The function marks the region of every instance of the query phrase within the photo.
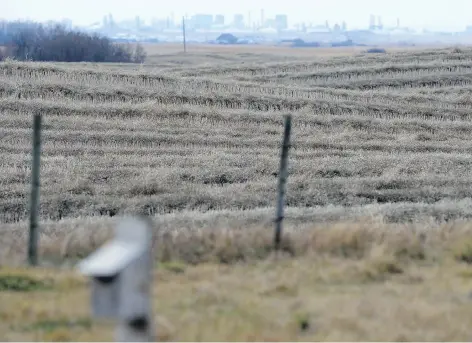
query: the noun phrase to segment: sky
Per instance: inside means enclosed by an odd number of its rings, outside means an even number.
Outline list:
[[[104,15],[111,12],[115,20],[131,19],[138,15],[148,22],[152,17],[165,18],[173,12],[176,20],[186,14],[190,16],[197,13],[223,14],[227,17],[226,21],[231,21],[234,13],[241,13],[247,18],[248,12],[251,11],[251,22],[260,19],[260,10],[264,9],[266,18],[282,13],[288,14],[289,25],[299,22],[312,22],[316,24],[323,24],[327,19],[331,25],[345,20],[350,28],[367,28],[370,14],[381,15],[385,26],[395,26],[396,18],[400,18],[401,25],[419,29],[423,28],[441,30],[463,30],[468,24],[472,25],[472,0],[284,0],[239,0],[235,1],[221,0],[174,0],[170,1],[156,0],[36,0],[0,0],[0,18],[9,20],[20,19],[29,19],[42,21],[68,18],[72,20],[74,25],[88,25],[94,22],[101,21]]]

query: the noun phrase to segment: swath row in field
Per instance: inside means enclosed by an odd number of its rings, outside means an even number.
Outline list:
[[[0,106],[5,107],[0,117],[0,128],[30,129],[31,123],[31,113],[40,112],[47,116],[43,126],[46,129],[67,130],[72,129],[89,131],[90,129],[117,130],[130,132],[145,131],[151,131],[156,132],[168,126],[187,130],[191,127],[209,131],[223,127],[228,128],[239,128],[261,130],[257,132],[269,132],[273,135],[277,135],[282,119],[276,112],[260,112],[241,110],[232,110],[218,111],[203,107],[197,107],[170,105],[158,107],[151,103],[132,105],[128,107],[111,104],[94,105],[86,102],[76,102],[70,101],[62,102],[36,100],[11,101],[7,105],[5,100],[0,100]],[[472,130],[472,124],[469,120],[461,121],[450,121],[414,118],[379,119],[362,116],[332,115],[328,114],[324,115],[301,111],[294,114],[293,124],[297,132],[312,135],[321,132],[332,134],[352,130],[369,134],[380,133],[411,134],[426,140],[442,141],[446,137],[451,136],[467,140]]]
[[[169,70],[169,72],[175,72],[183,76],[194,76],[198,77],[205,76],[215,77],[236,76],[269,76],[279,73],[302,72],[313,70],[320,70],[332,68],[366,67],[373,66],[373,67],[386,65],[387,66],[397,63],[415,64],[419,66],[430,63],[450,63],[454,61],[464,61],[472,58],[472,53],[467,49],[465,53],[455,54],[448,50],[432,50],[427,52],[405,53],[395,53],[384,56],[361,55],[350,57],[344,57],[325,59],[321,58],[314,60],[299,61],[286,63],[265,63],[262,67],[260,63],[248,65],[246,64],[235,67],[205,67],[187,68],[183,70],[174,68]]]
[[[46,187],[41,205],[41,215],[43,219],[60,219],[80,216],[85,217],[101,215],[110,216],[127,213],[161,214],[184,210],[197,210],[203,212],[210,210],[235,209],[247,209],[270,206],[273,204],[274,178],[256,182],[233,183],[225,173],[209,184],[200,186],[183,183],[179,186],[169,189],[159,184],[149,184],[144,188],[138,178],[138,188],[130,182],[122,182],[122,187],[115,183],[112,189],[98,187],[90,182],[75,186],[71,184],[67,185],[69,189],[65,193],[62,185],[55,185],[62,193],[50,193],[54,189]],[[287,193],[287,205],[295,207],[311,207],[335,204],[349,207],[377,203],[435,203],[446,198],[463,199],[472,197],[472,191],[468,186],[469,180],[450,179],[446,180],[425,179],[391,180],[367,178],[363,179],[321,179],[308,181],[304,178],[293,177]],[[12,222],[26,219],[27,203],[24,196],[15,197],[13,192],[8,198],[0,201],[1,222]],[[136,179],[130,174],[127,179]]]
[[[59,82],[52,80],[35,81],[29,80],[13,80],[0,77],[0,88],[5,93],[17,98],[22,96],[26,91],[31,91],[38,87],[37,91],[44,90],[43,98],[50,93],[61,92],[73,94],[79,92],[85,88],[91,88],[84,93],[96,92],[100,94],[105,94],[109,97],[114,95],[122,101],[136,102],[161,97],[162,94],[175,92],[191,95],[195,94],[199,95],[216,92],[223,94],[243,93],[255,96],[265,96],[280,97],[292,99],[309,99],[313,100],[320,99],[333,101],[348,100],[367,102],[374,100],[383,102],[387,105],[403,103],[408,104],[412,102],[417,103],[421,102],[430,104],[434,101],[438,107],[444,104],[456,105],[455,98],[446,100],[443,98],[418,94],[414,94],[397,92],[393,94],[388,93],[380,94],[372,92],[362,92],[355,90],[332,89],[323,87],[309,88],[278,86],[273,85],[269,86],[257,85],[253,83],[217,83],[212,81],[202,80],[196,85],[192,84],[169,85],[163,84],[158,87],[148,88],[140,86],[127,86],[116,84],[112,86],[104,84],[88,85],[71,81],[67,83]]]
[[[321,99],[333,101],[350,100],[369,102],[374,100],[382,102],[386,105],[395,104],[426,103],[440,107],[447,105],[460,105],[467,104],[471,86],[461,86],[460,94],[464,93],[465,97],[450,96],[448,91],[433,93],[438,96],[422,94],[423,87],[410,88],[407,92],[398,89],[394,92],[387,86],[381,88],[382,92],[366,91],[353,90],[318,87],[282,86],[278,84],[260,85],[249,82],[216,82],[212,80],[202,79],[197,81],[177,80],[165,83],[160,83],[151,88],[140,86],[133,86],[117,83],[112,85],[101,83],[86,84],[71,80],[66,83],[52,78],[45,80],[12,79],[0,76],[0,82],[3,86],[4,91],[11,89],[17,90],[13,93],[17,95],[22,87],[28,89],[37,85],[44,87],[49,84],[49,93],[56,87],[62,88],[65,84],[69,87],[87,87],[95,90],[100,86],[102,92],[113,93],[125,100],[131,96],[133,97],[130,101],[145,97],[152,99],[153,95],[165,92],[175,91],[180,93],[197,94],[218,92],[220,94],[244,93],[254,95],[267,95],[279,97],[301,99]],[[448,88],[452,92],[457,91],[457,86]]]
[[[242,109],[267,112],[280,111],[312,111],[316,114],[369,116],[375,118],[414,118],[450,120],[469,120],[471,112],[468,105],[463,103],[455,105],[445,104],[441,107],[434,104],[424,104],[405,106],[401,104],[394,106],[384,104],[381,100],[368,102],[362,101],[341,101],[333,102],[329,100],[293,99],[270,96],[261,97],[248,94],[222,94],[215,98],[209,94],[195,95],[174,92],[166,93],[161,92],[147,95],[119,89],[114,92],[112,88],[106,89],[94,89],[65,85],[48,84],[26,85],[19,89],[3,84],[0,88],[0,96],[10,97],[10,101],[4,101],[5,108],[13,108],[7,106],[18,99],[30,100],[35,98],[57,100],[88,101],[92,103],[112,103],[121,102],[130,105],[136,102],[143,102],[150,101],[156,106],[177,104],[208,107],[216,110],[233,109]]]
[[[106,70],[100,71],[89,69],[81,69],[62,68],[52,65],[47,65],[34,67],[20,63],[10,64],[3,64],[0,69],[5,77],[41,81],[45,79],[58,82],[72,82],[85,85],[104,84],[122,84],[146,87],[160,87],[164,84],[176,87],[182,84],[211,87],[214,82],[208,79],[203,79],[201,74],[197,79],[193,77],[187,78],[182,83],[182,77],[175,77],[170,74],[140,74],[135,72],[115,73]],[[304,80],[326,84],[333,80],[341,82],[350,81],[375,79],[379,74],[390,78],[427,75],[441,73],[465,73],[470,71],[472,57],[468,60],[455,61],[425,64],[394,64],[378,66],[374,65],[341,69],[337,68],[318,68],[316,72],[307,68],[306,72],[295,71],[288,73],[283,71],[266,76],[256,76],[245,77],[238,75],[230,75],[231,79],[236,79],[240,81],[260,82],[281,82],[286,79],[299,82]]]

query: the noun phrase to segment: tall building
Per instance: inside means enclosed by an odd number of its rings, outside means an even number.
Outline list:
[[[220,15],[215,15],[215,17],[214,24],[217,25],[224,25],[225,19],[224,15],[218,14]]]
[[[244,28],[244,16],[241,14],[235,14],[234,17],[234,21],[233,23],[236,28]]]
[[[288,19],[287,15],[283,14],[280,14],[275,16],[275,21],[276,29],[281,30],[287,29],[288,27]]]

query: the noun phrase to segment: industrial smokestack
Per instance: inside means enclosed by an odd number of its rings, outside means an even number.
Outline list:
[[[401,19],[397,18],[397,28],[400,28],[400,20]]]

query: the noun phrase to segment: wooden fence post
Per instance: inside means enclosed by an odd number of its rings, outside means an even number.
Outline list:
[[[275,250],[279,250],[281,241],[282,231],[282,224],[284,217],[284,202],[286,187],[286,182],[288,175],[288,153],[290,145],[291,123],[291,115],[287,115],[285,118],[285,124],[283,142],[281,152],[280,166],[279,173],[278,186],[277,203],[275,225],[274,246]]]
[[[29,230],[28,253],[28,261],[31,266],[36,266],[38,263],[38,245],[39,235],[38,230],[39,202],[40,176],[40,165],[41,143],[41,114],[34,114],[33,131],[33,138],[32,161],[31,191],[30,206]]]
[[[131,218],[123,221],[116,226],[114,240],[106,244],[80,263],[79,268],[82,273],[91,277],[92,295],[91,299],[93,315],[97,317],[116,319],[118,323],[115,334],[117,342],[132,342],[155,341],[155,329],[152,317],[152,301],[153,247],[153,238],[151,221],[146,218]]]

